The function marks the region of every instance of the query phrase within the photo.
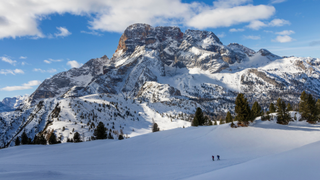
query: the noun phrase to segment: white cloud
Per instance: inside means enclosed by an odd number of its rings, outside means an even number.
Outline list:
[[[5,75],[10,74],[14,75],[19,74],[24,74],[24,71],[20,69],[11,70],[9,69],[1,69],[0,71],[0,75],[1,74]]]
[[[268,25],[263,22],[258,20],[254,20],[256,21],[251,21],[249,25],[247,27],[251,29],[258,30],[263,27],[266,27]]]
[[[273,31],[265,30],[263,31],[266,33],[275,33]]]
[[[272,41],[276,42],[285,43],[290,42],[294,40],[293,38],[287,35],[282,35],[284,36],[277,36],[275,40]]]
[[[20,56],[19,59],[27,59],[27,57],[25,56]]]
[[[2,61],[3,61],[15,66],[17,61],[11,59],[7,57],[0,57]],[[1,28],[0,27],[0,29],[1,29]]]
[[[213,3],[216,8],[227,8],[237,6],[250,2],[252,2],[252,0],[216,0],[218,1],[214,1]]]
[[[44,73],[48,72],[49,73],[54,73],[58,71],[55,69],[51,69],[45,70],[38,68],[34,68],[33,71],[38,72]]]
[[[153,25],[180,25],[198,28],[205,28],[228,27],[235,24],[251,22],[251,21],[269,19],[275,12],[275,8],[270,5],[251,5],[252,0],[223,0],[215,1],[212,6],[197,2],[188,3],[184,3],[180,0],[121,0],[114,1],[112,0],[47,0],[11,0],[9,1],[0,1],[0,16],[1,20],[0,25],[0,39],[9,37],[13,38],[27,36],[34,38],[41,38],[45,37],[39,27],[41,20],[46,19],[49,15],[69,13],[73,15],[89,16],[91,20],[89,22],[89,29],[114,32],[123,32],[126,27],[134,23],[141,22]],[[63,37],[71,34],[65,27],[58,27],[59,32],[54,36]]]
[[[68,31],[69,30],[64,27],[57,27],[57,29],[61,32],[53,34],[57,37],[65,37],[71,35],[72,33]]]
[[[286,20],[282,19],[273,19],[271,22],[267,23],[267,24],[263,22],[258,20],[252,21],[250,23],[247,27],[254,30],[258,30],[262,28],[263,27],[272,27],[279,26],[290,25],[290,22]]]
[[[20,69],[15,69],[14,72],[16,74],[24,74],[24,71]]]
[[[58,71],[55,69],[48,69],[47,72],[50,73],[54,73]]]
[[[243,36],[245,39],[258,40],[262,39],[259,37],[261,36],[254,36],[251,35],[247,36]]]
[[[274,34],[283,35],[290,35],[296,33],[294,31],[290,30],[283,30],[285,31],[277,32]]]
[[[68,61],[67,64],[68,65],[72,68],[78,68],[82,66],[83,64],[76,62],[78,61],[72,60],[74,61]]]
[[[102,36],[103,34],[93,31],[89,32],[85,31],[81,31],[81,33],[94,35],[98,36]]]
[[[34,87],[32,86],[37,86],[41,84],[41,81],[35,80],[31,80],[33,81],[29,81],[28,83],[25,83],[20,86],[8,86],[0,89],[2,91],[11,91],[22,90],[31,89]]]
[[[60,62],[64,60],[60,59],[56,59],[56,60],[49,58],[48,60],[44,60],[45,63],[50,64],[53,62]]]
[[[227,35],[223,32],[219,34],[217,34],[217,37],[222,38],[226,36]]]
[[[275,12],[275,8],[272,6],[261,5],[255,6],[251,5],[248,5],[244,6],[239,6],[228,8],[217,8],[206,10],[204,11],[192,18],[187,23],[189,26],[197,28],[207,28],[228,27],[232,25],[248,22],[256,21],[259,19],[266,19],[272,16]]]
[[[281,26],[288,25],[292,24],[288,21],[283,19],[276,19],[272,20],[269,24],[269,26],[275,27],[273,26]]]
[[[240,29],[242,28],[236,29],[237,28],[233,28],[228,31],[230,32],[242,32],[246,30],[244,29]]]
[[[271,3],[273,4],[285,2],[287,0],[272,0]]]

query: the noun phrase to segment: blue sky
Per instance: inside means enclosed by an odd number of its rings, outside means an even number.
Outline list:
[[[224,44],[237,42],[255,50],[265,48],[276,54],[283,56],[315,57],[320,59],[320,19],[320,0],[234,0],[200,1],[178,0],[84,0],[41,0],[35,1],[27,0],[0,1],[0,101],[4,98],[18,95],[31,94],[41,82],[59,72],[67,70],[73,67],[77,67],[91,59],[107,55],[110,59],[116,49],[120,36],[126,27],[134,23],[146,23],[156,26],[160,25],[165,26],[172,25],[179,26],[182,31],[189,29],[201,29],[211,31],[218,35]]]

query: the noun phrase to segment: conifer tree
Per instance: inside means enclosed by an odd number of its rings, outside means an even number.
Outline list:
[[[320,99],[318,99],[316,103],[317,119],[319,120],[320,116],[319,118],[320,114]]]
[[[211,120],[209,120],[208,126],[212,126],[213,124]]]
[[[160,131],[160,129],[157,124],[158,123],[153,123],[152,132],[156,132]]]
[[[20,138],[18,137],[16,137],[15,144],[15,146],[19,146],[20,144]]]
[[[199,106],[196,110],[195,115],[193,121],[195,121],[195,122],[191,124],[195,124],[192,126],[204,125],[205,121],[202,110]]]
[[[106,139],[107,137],[106,129],[103,123],[101,122],[100,121],[94,132],[94,134],[96,137],[96,139]]]
[[[316,106],[316,101],[311,94],[308,94],[308,97],[307,102],[309,111],[307,115],[307,118],[308,122],[313,123],[314,123],[318,120],[317,119],[318,114]]]
[[[214,122],[214,125],[218,125],[216,119]]]
[[[307,121],[310,123],[315,123],[317,120],[318,122],[320,111],[319,113],[317,102],[319,105],[320,101],[319,103],[315,100],[311,94],[308,94],[303,91],[300,98],[299,107],[299,111],[301,115],[302,119],[308,120]]]
[[[108,139],[114,139],[112,135],[111,136],[111,132],[109,132]]]
[[[269,107],[269,113],[274,113],[276,111],[275,107],[273,103],[271,103]]]
[[[293,109],[290,103],[288,103],[287,106],[287,111],[293,111]]]
[[[304,91],[303,91],[300,97],[299,108],[299,112],[304,120],[305,119],[307,118],[308,111],[309,113],[308,106],[308,96],[306,92]]]
[[[247,126],[249,125],[249,121],[253,120],[252,119],[251,111],[248,103],[247,100],[241,92],[237,97],[235,103],[235,113],[237,114],[235,118],[235,119],[239,121],[239,124],[244,124],[242,125]]]
[[[77,143],[78,142],[82,142],[81,139],[80,134],[77,132],[76,131],[73,138],[73,142]]]
[[[290,120],[290,116],[287,110],[285,102],[280,98],[278,98],[277,103],[277,122],[278,124],[282,124],[284,125],[288,124]]]
[[[255,118],[263,115],[263,112],[261,107],[258,103],[257,101],[253,104],[252,109],[253,110],[251,110],[253,118],[255,119]]]
[[[232,121],[230,125],[232,128],[236,128],[236,126],[233,121]]]
[[[21,136],[21,144],[29,144],[29,139],[25,131],[24,131]]]
[[[226,123],[229,123],[233,121],[230,111],[228,111],[226,117]]]
[[[46,145],[47,145],[47,141],[44,136],[43,134],[38,138],[39,144]]]
[[[195,127],[199,126],[199,123],[197,118],[194,118],[192,121],[191,126],[197,126]]]
[[[124,139],[123,135],[120,134],[118,140],[123,140]]]
[[[49,140],[49,144],[57,144],[58,143],[56,137],[55,133],[53,131],[50,136],[48,142]]]

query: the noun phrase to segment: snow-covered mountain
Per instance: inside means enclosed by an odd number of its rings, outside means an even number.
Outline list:
[[[6,105],[6,106],[11,108],[12,109],[16,109],[20,107],[29,96],[27,95],[23,95],[25,96],[18,96],[10,98],[9,97],[5,98],[2,100],[2,104]]]
[[[130,137],[151,132],[151,126],[154,120],[162,130],[190,126],[189,115],[195,112],[196,107],[200,107],[210,116],[226,113],[228,110],[233,111],[235,97],[239,92],[244,93],[250,102],[258,101],[265,108],[279,97],[294,104],[298,103],[300,94],[304,89],[318,99],[320,92],[320,59],[314,58],[280,57],[263,48],[257,52],[240,44],[232,43],[225,46],[213,32],[194,30],[187,30],[183,32],[177,27],[155,27],[145,24],[135,24],[128,27],[120,38],[118,47],[112,58],[104,57],[90,60],[81,67],[57,74],[51,78],[44,81],[30,97],[19,107],[20,111],[0,113],[0,146],[8,145],[25,130],[30,138],[39,133],[45,134],[52,129],[64,143],[76,132],[80,132],[84,139],[89,140],[93,134],[93,130],[99,121],[103,121],[107,128],[113,132],[115,136],[121,131]]]
[[[0,101],[0,113],[2,112],[6,112],[13,111],[17,109],[23,104],[24,104],[24,101],[28,99],[28,95],[23,95],[25,96],[18,96],[10,98],[8,97],[3,99],[1,103]]]
[[[7,106],[1,102],[0,103],[0,113],[3,112],[13,111],[14,109],[11,108]]]

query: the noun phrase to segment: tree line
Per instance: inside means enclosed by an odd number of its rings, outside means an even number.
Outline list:
[[[268,110],[265,113],[257,101],[255,101],[251,108],[247,99],[243,93],[239,93],[236,98],[235,103],[235,107],[234,111],[236,115],[235,115],[234,119],[229,110],[227,113],[226,118],[220,121],[220,124],[229,123],[231,122],[231,127],[246,127],[257,118],[261,116],[261,120],[270,120],[270,113],[276,113],[277,123],[280,124],[287,125],[291,121],[296,120],[296,117],[293,119],[288,112],[293,111],[291,104],[286,102],[280,98],[277,99],[276,104],[270,103]],[[305,120],[310,123],[317,123],[320,119],[320,99],[313,98],[312,94],[309,94],[304,91],[301,94],[299,103],[298,108],[294,110],[299,112],[301,116],[301,120]],[[191,124],[193,126],[212,125],[212,121],[208,119],[208,117],[203,115],[203,112],[199,106],[196,110],[194,117]],[[232,121],[238,121],[237,125]],[[216,120],[214,124],[217,125]]]

